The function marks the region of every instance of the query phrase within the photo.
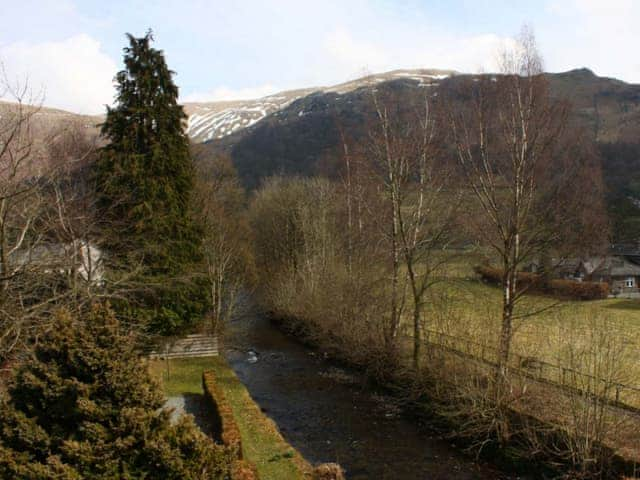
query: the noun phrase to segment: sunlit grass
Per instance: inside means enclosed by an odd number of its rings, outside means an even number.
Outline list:
[[[640,387],[640,300],[612,299],[592,301],[563,301],[539,295],[528,295],[523,298],[517,307],[511,353],[514,358],[534,358],[561,367],[574,368],[589,374],[590,364],[581,365],[576,359],[576,351],[584,352],[594,348],[593,339],[596,332],[606,333],[609,342],[614,342],[619,352],[616,356],[617,382],[635,387]],[[469,340],[495,349],[499,337],[502,301],[500,288],[467,277],[448,280],[433,287],[424,310],[424,325],[426,329]],[[634,404],[640,404],[640,398],[634,393]]]
[[[283,479],[300,480],[307,478],[311,468],[301,455],[284,440],[273,421],[264,415],[233,371],[222,357],[207,357],[209,358],[174,359],[167,362],[160,360],[150,361],[150,371],[160,381],[167,396],[176,396],[186,394],[202,394],[202,373],[206,370],[212,370],[232,409],[241,434],[244,458],[255,464],[262,480],[279,480]]]

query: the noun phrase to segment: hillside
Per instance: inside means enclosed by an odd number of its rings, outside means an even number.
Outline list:
[[[436,95],[439,89],[465,76],[452,74],[439,76],[431,71],[398,71],[353,82],[351,89],[330,89],[318,90],[304,97],[291,102],[250,127],[205,144],[212,153],[224,152],[230,155],[244,184],[249,188],[255,188],[263,177],[275,174],[289,174],[306,175],[321,173],[335,175],[339,167],[341,146],[340,135],[341,129],[350,139],[363,139],[367,133],[364,121],[371,107],[370,97],[364,87],[373,83],[379,88],[392,89],[400,104],[409,105],[424,97],[427,86],[429,94]],[[557,74],[548,74],[552,95],[570,100],[573,108],[571,122],[586,129],[600,145],[602,155],[604,177],[617,240],[623,241],[640,237],[640,127],[640,85],[629,84],[615,79],[599,77],[586,68]]]
[[[254,100],[225,101],[196,103],[184,103],[185,111],[188,115],[187,132],[191,139],[196,142],[203,142],[224,137],[254,124],[269,115],[287,106],[292,102],[311,93],[315,89],[303,89],[283,92]]]
[[[38,140],[43,140],[49,134],[64,126],[74,125],[91,130],[97,131],[97,126],[102,120],[102,116],[96,116],[82,115],[58,109],[43,107],[35,107],[27,105],[23,105],[24,113],[33,113],[33,118],[32,125],[34,137]],[[5,118],[5,116],[17,112],[19,106],[15,103],[0,100],[0,118]]]
[[[290,108],[296,101],[326,95],[327,99],[345,97],[348,104],[360,88],[384,83],[403,81],[414,86],[437,88],[439,84],[463,76],[456,72],[447,70],[419,69],[415,70],[399,70],[366,76],[332,86],[314,87],[285,91],[258,99],[248,100],[184,103],[185,110],[188,116],[187,131],[192,140],[199,143],[213,141],[236,134],[270,116]],[[570,100],[574,106],[575,120],[588,127],[599,142],[636,142],[640,137],[640,85],[629,84],[612,78],[599,77],[586,68],[557,74],[548,74],[553,94]],[[57,109],[42,107],[35,116],[39,130],[48,130],[70,120],[89,128],[94,128],[104,117],[80,115]],[[13,108],[14,104],[0,100],[0,115],[8,108]],[[355,103],[354,109],[361,108]]]
[[[592,132],[596,140],[601,143],[620,142],[640,142],[640,85],[626,83],[616,79],[600,77],[587,69],[579,69],[563,73],[548,75],[552,92],[555,96],[570,100],[574,110],[574,119],[580,122]]]
[[[401,105],[410,105],[428,94],[437,95],[438,89],[467,76],[453,71],[420,69],[416,70],[399,70],[366,76],[336,85],[289,90],[255,100],[193,103],[185,103],[185,110],[188,115],[187,132],[195,143],[205,143],[205,149],[212,155],[222,152],[230,154],[246,187],[255,188],[263,177],[275,174],[292,174],[307,175],[319,173],[336,175],[339,160],[341,130],[348,138],[358,140],[368,134],[363,124],[371,106],[366,87],[392,89]],[[571,122],[586,129],[601,146],[604,175],[615,226],[621,238],[640,236],[640,85],[629,84],[616,79],[599,77],[586,68],[567,72],[548,74],[552,95],[570,100],[573,107]],[[42,139],[62,124],[75,123],[94,132],[101,118],[77,115],[57,109],[42,108],[35,116],[35,132]],[[0,101],[0,115],[12,105]]]
[[[208,102],[200,103],[185,103],[185,111],[189,116],[187,132],[194,142],[204,142],[219,139],[249,127],[268,116],[286,108],[295,101],[313,94],[322,93],[333,93],[344,94],[365,86],[384,82],[400,78],[410,78],[423,85],[429,85],[456,72],[451,71],[431,70],[397,70],[380,74],[370,75],[329,87],[316,87],[285,91],[258,99],[250,100]]]
[[[370,102],[363,87],[368,83],[364,78],[349,90],[330,89],[318,90],[304,97],[291,102],[281,109],[267,116],[260,122],[244,130],[240,130],[208,144],[212,151],[224,150],[230,153],[246,185],[253,188],[262,176],[278,173],[312,174],[324,168],[339,146],[339,127],[347,131],[349,137],[358,138],[364,134],[361,124]],[[599,77],[588,70],[583,69],[557,74],[548,74],[553,96],[568,98],[573,106],[572,121],[593,134],[593,138],[602,144],[635,143],[640,140],[640,85],[632,85],[613,79]],[[431,94],[436,94],[439,87],[462,76],[428,77],[426,83],[419,70],[388,73],[385,78],[375,77],[374,82],[393,89],[400,102],[409,104],[424,95],[424,87],[429,86]]]

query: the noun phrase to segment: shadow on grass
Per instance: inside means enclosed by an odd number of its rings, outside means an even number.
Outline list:
[[[640,310],[640,300],[634,299],[630,299],[628,300],[620,301],[610,305],[606,305],[605,308],[610,309],[617,310],[615,309],[624,310]]]
[[[215,420],[215,415],[213,415],[212,408],[203,394],[186,393],[183,395],[185,404],[184,408],[186,413],[193,415],[197,426],[207,435],[215,439],[217,435],[217,428]]]

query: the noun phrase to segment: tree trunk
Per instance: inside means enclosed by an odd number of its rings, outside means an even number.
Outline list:
[[[416,298],[414,301],[413,326],[413,366],[416,371],[419,369],[419,362],[421,350],[421,339],[420,316],[420,305]]]
[[[496,376],[496,402],[500,410],[507,383],[509,371],[508,371],[513,325],[513,315],[515,302],[515,298],[517,275],[517,271],[515,265],[509,262],[505,262],[504,276],[503,281],[503,300],[501,330],[500,334],[498,352],[498,362]]]

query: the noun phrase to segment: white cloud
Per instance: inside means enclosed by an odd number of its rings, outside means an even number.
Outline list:
[[[23,41],[0,46],[0,57],[9,79],[21,82],[28,80],[30,88],[36,92],[43,92],[45,106],[60,108],[79,113],[94,114],[103,112],[105,104],[111,104],[115,93],[113,79],[117,69],[116,63],[102,51],[100,43],[86,34],[80,34],[58,42],[28,43]]]
[[[513,39],[492,34],[470,35],[450,35],[422,30],[398,30],[392,35],[380,36],[379,41],[360,37],[342,27],[326,35],[322,53],[316,60],[315,70],[321,75],[332,74],[331,81],[341,81],[358,76],[365,72],[375,73],[402,68],[429,68],[452,69],[462,72],[495,71],[497,67],[497,54],[506,46],[513,43]]]
[[[549,46],[547,54],[550,69],[563,69],[586,66],[594,70],[596,74],[620,78],[632,82],[640,82],[640,62],[634,48],[640,43],[640,31],[637,26],[640,18],[640,3],[636,0],[552,0],[547,3],[548,12],[571,25],[571,29],[561,31],[555,30],[545,31],[541,39]]]
[[[219,101],[242,100],[247,100],[261,98],[276,93],[281,90],[270,84],[260,85],[262,86],[235,89],[224,86],[214,88],[207,92],[194,92],[180,99],[182,102],[206,102]]]
[[[324,38],[324,51],[330,56],[332,61],[337,63],[339,67],[346,67],[352,69],[355,67],[359,69],[365,68],[374,71],[384,68],[390,64],[390,60],[385,49],[363,40],[355,39],[352,34],[342,27],[330,33]]]

